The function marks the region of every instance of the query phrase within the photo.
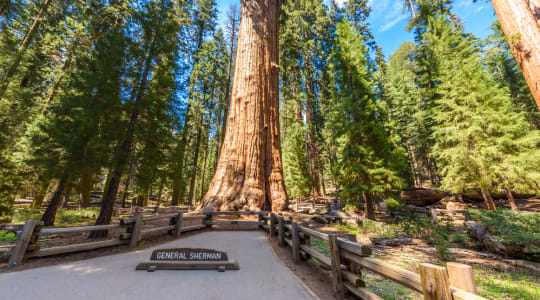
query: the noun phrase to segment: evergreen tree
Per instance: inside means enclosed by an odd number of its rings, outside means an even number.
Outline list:
[[[381,103],[375,100],[374,85],[366,56],[367,49],[364,44],[361,36],[350,23],[345,21],[338,24],[336,46],[331,60],[332,64],[330,69],[336,81],[338,88],[332,96],[335,108],[333,112],[332,121],[336,129],[336,138],[339,144],[337,170],[339,183],[342,188],[341,196],[346,200],[359,201],[361,197],[365,198],[366,205],[365,216],[370,219],[374,218],[373,200],[376,194],[389,192],[403,185],[403,181],[398,175],[397,167],[402,156],[398,149],[394,149],[385,127],[385,119],[386,113]]]
[[[408,155],[409,169],[415,186],[421,187],[424,174],[422,166],[425,159],[421,157],[422,153],[419,149],[421,133],[427,131],[421,127],[424,123],[419,121],[423,116],[423,112],[424,107],[420,96],[419,89],[416,83],[416,77],[417,67],[415,59],[416,55],[416,45],[411,42],[404,42],[396,51],[389,60],[388,68],[384,85],[384,94],[390,116],[390,125],[393,131],[399,136],[400,140],[399,144],[403,146],[406,150]]]
[[[513,101],[518,110],[526,112],[527,119],[535,129],[540,129],[540,114],[534,98],[508,44],[507,39],[503,32],[499,22],[495,21],[491,27],[493,33],[488,38],[487,42],[490,47],[487,51],[485,60],[491,72],[503,87],[507,87],[510,90]]]
[[[445,190],[458,194],[471,185],[480,188],[488,209],[495,210],[495,205],[489,193],[503,183],[513,187],[521,184],[519,174],[531,173],[527,176],[530,189],[537,190],[537,176],[540,160],[538,148],[540,141],[540,131],[531,130],[522,113],[518,113],[513,110],[511,98],[507,90],[500,87],[482,65],[478,49],[478,44],[470,35],[463,33],[463,28],[457,20],[444,12],[427,16],[427,25],[423,36],[433,54],[433,60],[438,71],[437,83],[434,89],[440,97],[436,100],[433,109],[436,125],[433,135],[435,142],[433,153],[440,161],[442,178],[441,187]]]

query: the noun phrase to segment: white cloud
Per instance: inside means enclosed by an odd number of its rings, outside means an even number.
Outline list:
[[[392,28],[401,21],[406,19],[407,15],[403,13],[403,6],[402,1],[390,0],[368,0],[367,4],[372,8],[371,18],[372,24],[376,29],[377,32],[384,32]]]
[[[380,27],[378,31],[380,32],[384,32],[390,29],[396,25],[398,23],[403,20],[407,18],[407,16],[402,14],[393,20]]]

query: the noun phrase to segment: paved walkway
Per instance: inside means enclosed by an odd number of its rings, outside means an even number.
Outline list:
[[[304,300],[313,299],[287,268],[275,256],[263,233],[258,231],[216,231],[206,232],[155,247],[158,248],[172,248],[177,247],[208,248],[226,251],[230,259],[238,260],[241,270],[221,273],[216,271],[157,271],[152,273],[144,271],[135,271],[135,266],[140,262],[149,259],[151,253],[155,248],[47,267],[0,275],[0,298],[17,300],[36,299],[72,300],[77,299],[154,299],[158,300],[173,299],[177,300],[200,299],[206,300],[249,299],[261,300],[292,299]]]

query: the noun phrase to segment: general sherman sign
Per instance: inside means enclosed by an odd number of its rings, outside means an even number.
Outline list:
[[[184,248],[176,248],[174,249],[160,249],[154,250],[151,256],[151,261],[228,261],[227,253],[210,249]]]

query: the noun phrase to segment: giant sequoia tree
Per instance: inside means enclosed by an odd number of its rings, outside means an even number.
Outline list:
[[[243,0],[242,5],[241,22],[239,32],[239,40],[233,89],[226,131],[218,165],[215,174],[208,191],[201,203],[201,208],[212,210],[257,210],[272,208],[275,212],[287,208],[288,201],[283,178],[279,124],[279,68],[278,47],[280,0]]]
[[[515,57],[536,100],[537,105],[540,109],[540,71],[540,3],[537,1],[515,0],[492,0],[493,6],[497,14],[503,30],[506,35],[511,38],[509,43]]]

